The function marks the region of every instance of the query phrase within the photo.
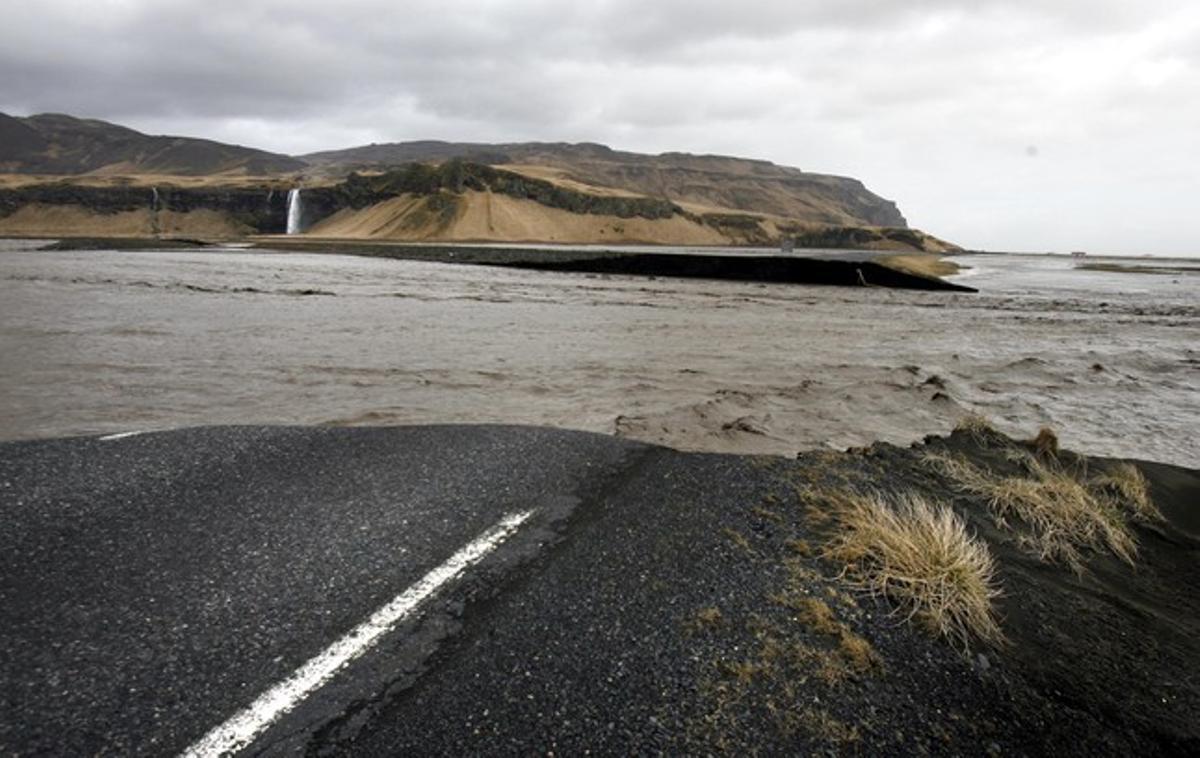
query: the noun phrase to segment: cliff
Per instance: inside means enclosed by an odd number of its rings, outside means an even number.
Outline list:
[[[944,252],[954,247],[909,228],[811,224],[765,214],[702,211],[661,198],[622,193],[605,194],[483,164],[451,160],[438,165],[416,164],[374,175],[351,174],[341,182],[305,188],[300,193],[302,231],[313,237],[421,241],[471,241],[733,245],[778,245],[787,238],[799,246]],[[276,181],[204,186],[150,185],[122,182],[95,184],[58,181],[0,188],[0,233],[34,235],[102,234],[141,235],[194,234],[225,237],[249,234],[282,234],[286,229],[288,183]]]
[[[269,187],[255,187],[91,186],[62,182],[0,188],[0,234],[43,236],[97,235],[146,236],[181,234],[212,237],[228,237],[262,233],[282,233],[286,225],[286,192]]]
[[[413,164],[404,169],[371,176],[352,174],[341,184],[304,191],[309,235],[335,238],[443,241],[478,241],[588,243],[622,243],[778,246],[786,237],[801,247],[860,248],[944,252],[954,247],[915,230],[899,227],[844,226],[806,223],[766,214],[697,211],[665,199],[631,194],[602,194],[495,167],[453,159],[436,166]]]
[[[643,155],[589,143],[453,143],[430,141],[382,144],[292,157],[207,140],[149,135],[103,121],[48,114],[19,118],[0,114],[0,234],[54,236],[113,234],[155,236],[181,234],[224,237],[285,232],[288,189],[302,187],[303,231],[313,236],[403,240],[744,245],[774,246],[791,239],[798,247],[836,247],[943,252],[955,247],[909,227],[895,204],[872,193],[859,180],[804,171],[759,160],[680,153]]]
[[[485,144],[423,141],[366,146],[344,150],[317,153],[301,156],[319,171],[331,176],[350,171],[380,170],[407,162],[443,162],[457,158],[554,179],[627,192],[708,208],[772,214],[810,223],[898,227],[908,226],[895,204],[874,194],[856,179],[808,172],[763,161],[720,156],[673,153],[650,155],[619,151],[598,144],[538,143]]]

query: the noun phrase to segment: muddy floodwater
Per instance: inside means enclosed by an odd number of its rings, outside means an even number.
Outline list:
[[[1171,270],[1142,273],[1077,269],[1069,258],[995,255],[970,256],[965,282],[982,290],[973,294],[592,276],[328,255],[229,250],[43,252],[0,241],[0,439],[16,439],[223,424],[391,424],[481,422],[540,424],[610,433],[692,450],[790,454],[803,449],[860,445],[879,439],[904,443],[947,430],[966,412],[983,413],[1009,433],[1029,435],[1045,424],[1058,430],[1064,445],[1093,454],[1112,454],[1200,467],[1200,279],[1199,262],[1173,261]]]

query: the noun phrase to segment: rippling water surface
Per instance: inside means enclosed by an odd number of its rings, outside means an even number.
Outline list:
[[[1058,428],[1065,445],[1095,454],[1114,454],[1200,466],[1200,277],[1195,270],[1145,275],[1078,270],[1070,259],[1026,256],[971,256],[967,281],[982,292],[971,294],[585,276],[340,256],[225,250],[150,252],[40,252],[0,242],[0,438],[11,439],[232,423],[377,424],[489,422],[545,424],[619,434],[689,449],[786,453],[819,446],[843,447],[883,439],[903,444],[945,430],[967,411],[983,412],[1008,432],[1029,435],[1041,424]]]

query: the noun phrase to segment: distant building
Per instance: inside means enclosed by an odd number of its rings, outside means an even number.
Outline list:
[[[1083,251],[1073,251],[1070,255],[1074,258],[1081,258],[1086,257],[1087,253]]]

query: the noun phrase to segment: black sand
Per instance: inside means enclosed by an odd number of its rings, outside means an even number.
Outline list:
[[[728,254],[717,252],[655,252],[568,248],[535,248],[424,244],[366,243],[343,241],[275,239],[261,244],[264,248],[361,255],[433,262],[497,266],[535,270],[586,273],[791,284],[818,284],[842,286],[871,286],[923,290],[975,292],[973,288],[939,279],[900,271],[878,262],[884,254],[874,251],[797,251],[792,254],[748,248],[745,254]]]
[[[362,256],[443,263],[491,266],[546,271],[790,284],[814,284],[858,287],[863,286],[938,291],[977,292],[974,288],[940,279],[901,271],[879,262],[886,254],[875,251],[802,251],[784,255],[772,250],[747,248],[746,254],[724,254],[717,252],[651,252],[596,249],[508,246],[504,247],[464,244],[414,244],[289,238],[269,238],[255,244],[259,249]],[[82,250],[99,249],[146,250],[212,246],[217,243],[180,239],[144,239],[66,238],[47,245],[47,250]]]

